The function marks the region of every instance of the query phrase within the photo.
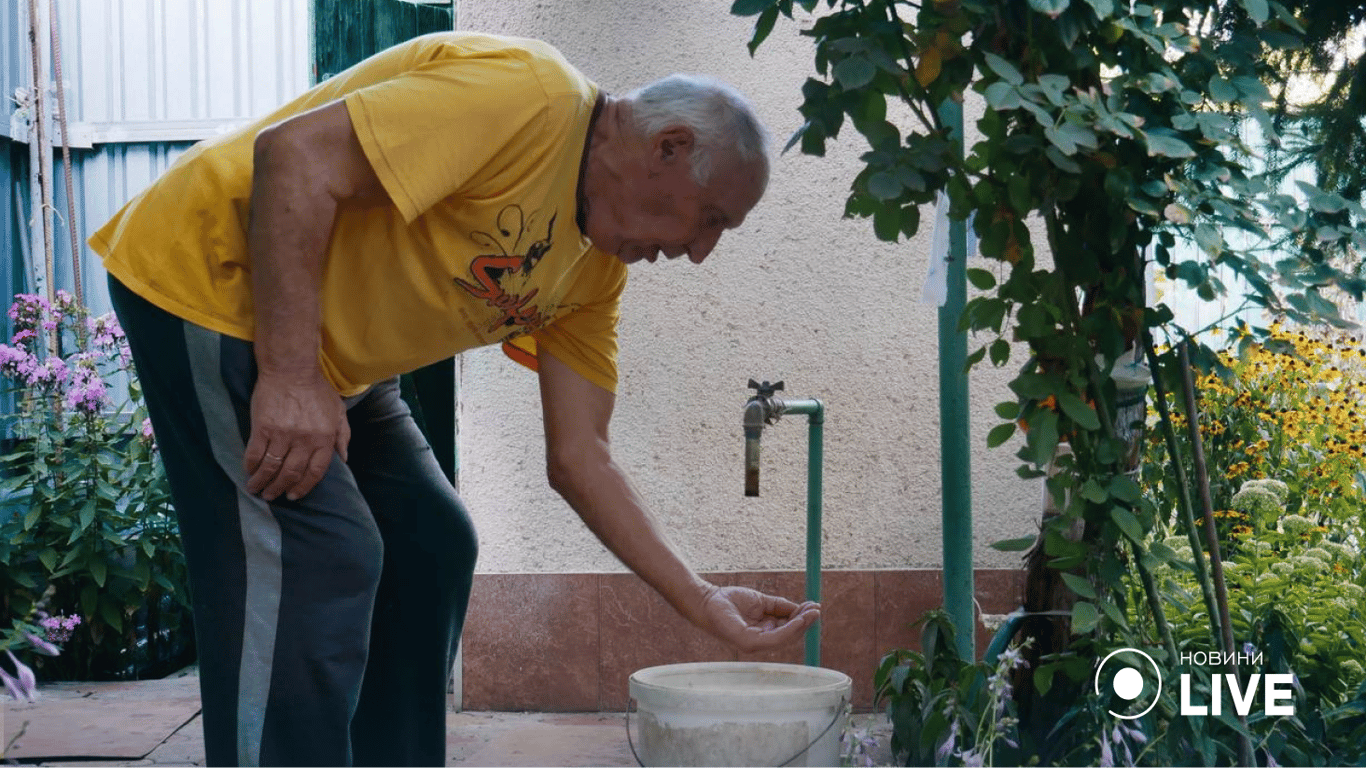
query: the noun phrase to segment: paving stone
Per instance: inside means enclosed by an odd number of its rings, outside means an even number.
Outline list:
[[[160,765],[187,766],[200,766],[205,764],[202,723],[200,717],[196,716],[177,731],[169,736],[165,742],[157,748],[148,756],[153,764]]]
[[[637,766],[627,744],[623,722],[620,715],[593,716],[569,722],[545,722],[542,715],[529,714],[516,718],[504,713],[487,724],[468,723],[463,730],[458,724],[448,728],[448,765],[460,766]],[[584,720],[598,721],[590,724]]]
[[[143,683],[77,684],[40,685],[38,701],[31,703],[5,702],[4,707],[3,738],[7,744],[22,730],[6,757],[30,761],[46,758],[62,759],[73,758],[140,760],[148,755],[169,736],[196,715],[200,707],[197,687],[180,681],[148,681]]]

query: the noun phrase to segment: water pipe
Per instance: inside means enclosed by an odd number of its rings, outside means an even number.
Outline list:
[[[758,497],[759,493],[760,441],[764,426],[776,424],[783,414],[807,415],[809,423],[807,500],[806,600],[819,602],[821,598],[822,480],[824,406],[819,399],[782,399],[774,393],[783,389],[783,381],[771,384],[767,381],[759,383],[751,379],[748,386],[757,391],[746,404],[743,413],[743,423],[745,434],[745,495]],[[808,628],[805,638],[805,664],[812,667],[820,665],[820,620]]]
[[[966,272],[967,242],[965,221],[950,219],[946,264],[947,294],[945,302],[938,311],[939,376],[941,440],[941,465],[944,590],[944,607],[954,623],[961,658],[975,658],[975,629],[970,452],[968,421],[967,336],[960,324],[966,301]],[[947,99],[937,111],[961,157],[963,144],[963,123],[962,104]]]

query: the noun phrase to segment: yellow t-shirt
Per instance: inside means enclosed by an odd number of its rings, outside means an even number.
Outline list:
[[[615,390],[618,306],[627,271],[617,258],[593,247],[576,224],[578,176],[598,89],[548,45],[536,41],[463,33],[438,33],[395,46],[322,83],[275,112],[233,134],[196,145],[90,238],[91,247],[104,256],[106,268],[129,288],[175,316],[246,341],[254,337],[250,257],[246,245],[254,137],[269,124],[342,98],[365,153],[393,203],[387,206],[342,205],[329,244],[322,284],[321,368],[342,395],[355,394],[375,382],[477,346],[500,342],[511,357],[533,368],[539,346],[600,387]]]

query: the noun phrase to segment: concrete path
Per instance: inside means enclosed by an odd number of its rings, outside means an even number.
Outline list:
[[[192,668],[162,680],[100,683],[55,683],[41,686],[35,703],[16,703],[4,697],[0,710],[0,764],[19,763],[27,765],[80,767],[166,765],[204,765],[197,676]],[[627,740],[623,713],[574,713],[450,712],[447,721],[447,766],[637,766]],[[880,766],[888,763],[885,716],[858,715],[855,724],[879,732],[881,746],[874,758]]]
[[[61,683],[42,685],[35,703],[18,703],[5,699],[0,711],[1,761],[46,766],[81,766],[204,765],[197,677],[191,669],[165,680],[107,683]],[[606,713],[566,714],[549,713],[451,712],[448,717],[448,766],[636,766],[627,741],[623,715]]]

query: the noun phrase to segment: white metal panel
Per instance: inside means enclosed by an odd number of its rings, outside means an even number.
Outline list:
[[[0,100],[5,106],[0,112],[0,136],[7,136],[9,132],[9,115],[15,106],[11,100],[15,89],[26,84],[30,78],[25,67],[27,61],[24,55],[25,46],[23,40],[23,15],[20,10],[20,0],[0,4]]]
[[[74,149],[75,198],[81,242],[131,198],[151,183],[190,143],[266,113],[308,88],[311,68],[308,0],[58,0],[63,78],[67,83],[68,113]],[[23,17],[16,2],[5,2],[0,9],[0,80],[5,96],[30,79],[23,54]],[[82,246],[85,283],[94,309],[102,308],[104,294],[98,257]],[[58,286],[71,287],[70,252],[63,222],[55,239]],[[65,215],[65,193],[58,182],[56,206]],[[27,219],[26,211],[4,211],[4,218]],[[4,242],[6,252],[22,247],[19,242]]]
[[[60,0],[59,10],[64,42],[63,59],[74,91],[73,119],[93,123],[224,120],[235,121],[259,117],[308,88],[310,76],[309,8],[308,0]]]

